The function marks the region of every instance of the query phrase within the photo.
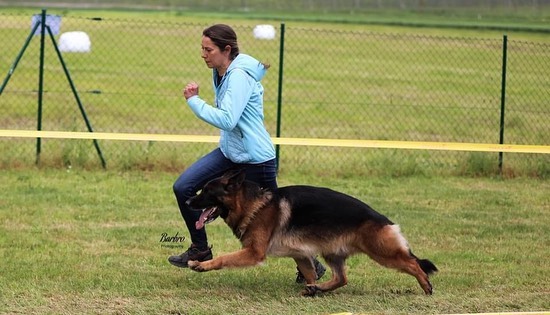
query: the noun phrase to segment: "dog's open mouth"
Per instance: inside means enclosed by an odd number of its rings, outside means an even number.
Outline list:
[[[215,211],[219,209],[216,207],[213,207],[209,208],[203,209],[201,214],[199,220],[195,222],[195,226],[197,230],[204,228],[205,224],[207,224],[215,220],[218,216],[219,215],[217,211]]]

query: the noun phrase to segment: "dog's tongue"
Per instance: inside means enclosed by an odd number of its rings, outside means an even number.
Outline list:
[[[208,208],[203,210],[198,221],[195,222],[195,226],[197,230],[203,229],[206,222],[209,216],[215,209],[215,207],[211,207],[213,208]]]

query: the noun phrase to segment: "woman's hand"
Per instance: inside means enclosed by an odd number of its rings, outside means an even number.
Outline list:
[[[199,86],[197,83],[193,82],[191,82],[186,85],[183,91],[183,94],[186,99],[188,99],[191,97],[199,94]]]

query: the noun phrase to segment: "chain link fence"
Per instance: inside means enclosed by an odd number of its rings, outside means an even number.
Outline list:
[[[238,35],[241,51],[272,65],[264,80],[266,125],[271,134],[286,137],[487,143],[499,143],[502,137],[505,144],[550,145],[550,75],[550,43],[529,42],[500,38],[463,38],[381,33],[359,30],[349,31],[333,25],[313,27],[274,25],[276,36],[272,39],[261,39],[254,36],[255,23],[245,21],[232,24]],[[0,96],[0,129],[87,131],[86,119],[93,131],[106,132],[198,135],[217,135],[219,131],[193,116],[181,94],[182,87],[189,81],[199,82],[201,96],[212,103],[211,72],[200,59],[200,35],[207,24],[188,23],[183,19],[155,20],[61,17],[60,32],[51,36],[31,35],[31,16],[0,15],[0,77],[6,75]],[[421,173],[481,174],[497,172],[499,161],[498,153],[385,149],[362,149],[301,146],[282,146],[279,153],[281,171],[303,172],[308,174],[355,175],[383,174],[402,175]],[[108,168],[182,170],[199,157],[214,148],[215,144],[100,140],[95,143],[89,140],[69,140],[2,138],[0,142],[2,168],[30,165],[36,162],[38,149],[40,165],[72,167],[101,167],[100,150]],[[506,153],[503,161],[504,171],[510,174],[525,174],[546,177],[550,172],[549,155]],[[75,52],[65,46],[58,56],[56,47],[67,45],[61,38],[68,32],[81,32],[89,38],[91,46],[88,52]],[[40,62],[42,48],[44,57],[41,77]],[[504,65],[506,82],[503,87]]]

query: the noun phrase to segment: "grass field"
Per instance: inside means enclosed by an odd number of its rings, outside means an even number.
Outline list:
[[[299,298],[300,286],[294,283],[295,268],[291,259],[271,258],[262,266],[246,269],[198,273],[173,267],[166,260],[167,256],[183,251],[189,244],[189,240],[173,243],[160,243],[163,233],[187,237],[170,187],[178,173],[119,172],[100,172],[28,169],[15,171],[3,170],[0,185],[0,253],[2,257],[0,305],[0,313],[49,314],[328,314],[342,312],[387,314],[429,314],[520,311],[550,311],[550,266],[547,261],[550,254],[550,205],[548,201],[549,181],[521,178],[503,180],[494,178],[428,177],[417,176],[405,178],[373,177],[328,178],[282,173],[279,178],[281,185],[301,183],[328,186],[360,198],[399,224],[417,256],[431,259],[441,271],[431,278],[436,292],[431,296],[425,296],[413,278],[378,266],[364,256],[355,256],[348,260],[349,284],[335,292],[314,298]],[[239,244],[224,223],[218,220],[207,227],[215,256],[238,248]]]

